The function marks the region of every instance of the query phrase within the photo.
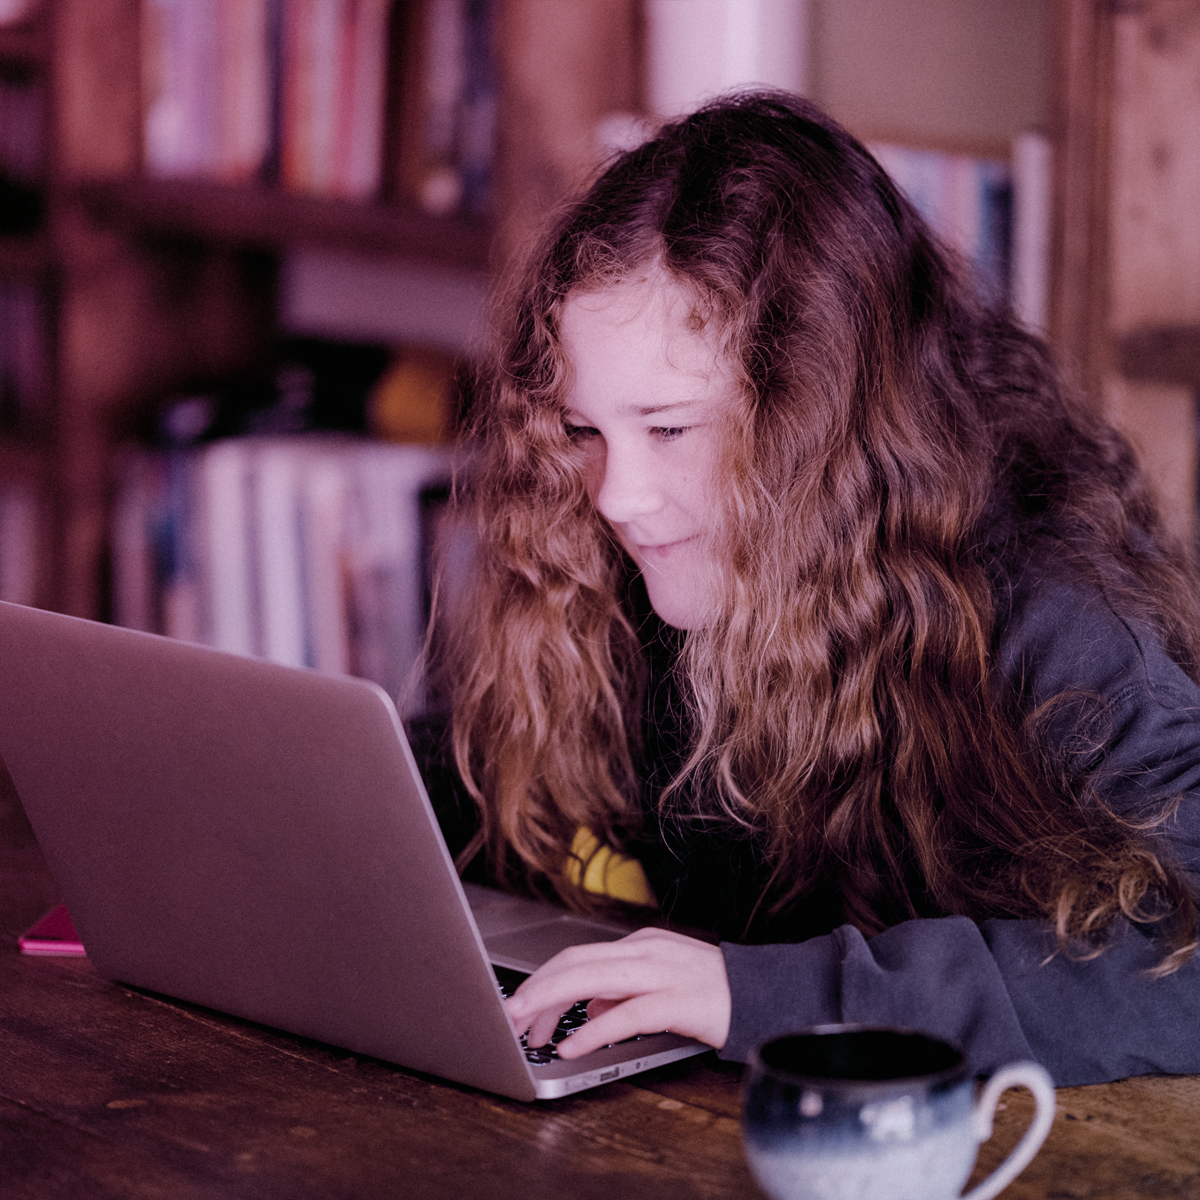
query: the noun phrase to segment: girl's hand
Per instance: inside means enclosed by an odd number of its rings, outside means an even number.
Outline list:
[[[574,1059],[599,1047],[633,1036],[670,1030],[720,1048],[728,1037],[732,1001],[723,956],[715,946],[669,931],[646,928],[617,941],[576,946],[559,953],[524,981],[506,1004],[516,1032],[529,1031],[528,1046],[535,1047],[548,1043],[561,1014],[577,1001],[589,998],[589,1021],[557,1045],[559,1057]]]

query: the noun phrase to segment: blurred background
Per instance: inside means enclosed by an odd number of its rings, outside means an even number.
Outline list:
[[[979,287],[1053,342],[1074,381],[1129,434],[1150,473],[1174,532],[1190,548],[1197,542],[1196,395],[1200,362],[1200,0],[0,0],[0,596],[284,661],[362,674],[401,694],[419,646],[429,590],[428,547],[441,536],[451,564],[470,554],[442,527],[454,432],[470,403],[470,363],[484,336],[489,287],[521,253],[547,214],[615,151],[725,88],[763,82],[811,96],[865,141],[939,231],[972,262]],[[418,689],[403,694],[409,712],[433,702]]]

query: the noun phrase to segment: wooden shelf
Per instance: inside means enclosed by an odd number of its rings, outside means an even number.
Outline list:
[[[32,66],[44,64],[48,56],[46,39],[40,28],[19,28],[0,28],[0,62]]]
[[[1116,348],[1119,371],[1127,378],[1134,381],[1184,385],[1200,388],[1200,326],[1174,326],[1139,330],[1118,340]]]
[[[80,202],[101,222],[135,232],[179,235],[203,240],[274,249],[301,244],[402,259],[419,259],[457,268],[485,270],[489,263],[491,231],[484,223],[433,216],[414,208],[356,203],[295,195],[262,187],[234,186],[202,181],[139,179],[84,183],[73,189]]]

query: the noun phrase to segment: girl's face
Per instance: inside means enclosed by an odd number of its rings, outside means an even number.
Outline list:
[[[666,623],[687,630],[703,625],[713,610],[718,585],[708,545],[716,510],[715,475],[722,423],[733,407],[736,383],[712,333],[696,326],[688,293],[658,270],[598,292],[571,294],[563,307],[560,334],[574,372],[564,414],[568,433],[584,462],[590,497],[642,572],[652,606]]]

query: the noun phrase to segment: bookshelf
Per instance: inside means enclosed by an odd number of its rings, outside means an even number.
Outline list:
[[[53,0],[23,27],[0,29],[0,74],[34,78],[45,94],[44,165],[39,185],[45,216],[37,231],[0,236],[0,280],[30,280],[44,294],[47,386],[43,419],[23,432],[0,430],[0,491],[16,481],[35,489],[40,507],[36,603],[82,616],[106,618],[111,612],[111,527],[119,461],[148,427],[157,405],[174,394],[269,371],[279,337],[281,263],[302,248],[430,271],[481,278],[519,248],[533,224],[595,163],[594,126],[608,111],[638,109],[637,0],[574,0],[564,7],[539,0],[489,0],[496,96],[494,195],[490,214],[446,215],[422,207],[423,45],[438,0],[371,0],[361,11],[386,12],[382,176],[377,196],[361,201],[302,194],[273,185],[162,177],[146,169],[144,57],[151,0]]]
[[[647,111],[642,0],[491,0],[496,100],[492,208],[488,216],[439,215],[420,206],[421,46],[434,0],[393,0],[388,21],[382,183],[379,199],[367,202],[295,194],[267,185],[151,176],[143,167],[142,0],[54,0],[26,27],[0,30],[0,74],[35,79],[46,94],[45,162],[40,187],[46,216],[39,230],[0,235],[0,280],[29,280],[46,296],[47,390],[42,415],[22,430],[0,430],[0,489],[17,480],[37,489],[43,518],[39,542],[36,602],[82,616],[107,616],[110,610],[110,537],[116,462],[165,397],[266,369],[278,343],[281,263],[299,249],[479,278],[502,269],[523,249],[548,212],[595,167],[597,125],[609,114]],[[1129,239],[1113,229],[1114,160],[1143,133],[1152,138],[1162,111],[1138,100],[1136,60],[1157,54],[1149,30],[1159,6],[1118,10],[1089,0],[1055,0],[1046,35],[1055,52],[1047,75],[1057,97],[1048,125],[1057,161],[1051,326],[1057,345],[1126,425],[1159,475],[1173,522],[1185,535],[1194,522],[1195,458],[1191,410],[1200,373],[1200,305],[1141,315],[1118,301],[1117,286],[1140,269]],[[863,113],[861,134],[988,157],[1006,147],[1003,137],[888,128]],[[1198,115],[1181,98],[1174,123],[1182,156]],[[815,79],[818,100],[858,94],[829,73]],[[1169,54],[1193,53],[1186,28],[1173,32]],[[1176,273],[1200,279],[1200,264],[1181,254]],[[842,10],[824,3],[817,16],[828,21]],[[1113,282],[1115,260],[1132,265]]]

